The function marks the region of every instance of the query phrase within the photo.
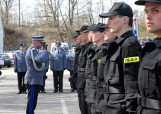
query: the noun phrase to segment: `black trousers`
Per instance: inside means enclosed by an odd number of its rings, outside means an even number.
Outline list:
[[[90,114],[88,111],[88,106],[86,100],[85,102],[86,97],[85,94],[84,89],[77,89],[78,95],[79,106],[81,113],[82,114]]]
[[[70,84],[71,89],[77,90],[76,89],[76,83],[71,81],[70,82],[69,80]],[[73,71],[70,71],[70,78],[73,74]]]
[[[26,87],[24,83],[24,79],[26,72],[19,72],[17,73],[18,79],[18,88],[19,92],[26,92]]]
[[[64,71],[53,71],[54,87],[54,91],[56,91],[57,93],[58,89],[59,87],[59,92],[62,92],[63,90],[63,75]]]
[[[38,95],[40,88],[40,86],[38,85],[28,85],[28,100],[27,105],[26,114],[34,114],[34,110],[36,109],[37,103]]]
[[[43,77],[43,86],[41,86],[40,91],[45,91],[45,82],[47,78],[46,73],[47,72],[44,72]]]

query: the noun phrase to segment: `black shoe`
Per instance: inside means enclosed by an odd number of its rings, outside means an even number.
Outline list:
[[[22,94],[22,92],[18,92],[17,94]]]
[[[73,87],[70,91],[70,92],[74,92],[74,91]]]
[[[45,90],[42,90],[41,93],[46,93]]]
[[[60,90],[58,91],[61,93],[64,91]]]
[[[22,93],[27,94],[27,92],[24,92]]]
[[[53,93],[57,93],[57,90],[54,90]]]

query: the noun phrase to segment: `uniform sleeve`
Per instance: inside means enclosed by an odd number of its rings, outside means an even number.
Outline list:
[[[123,66],[124,82],[124,86],[126,95],[125,97],[126,101],[127,111],[130,112],[136,111],[137,105],[138,88],[138,72],[140,61],[141,53],[141,49],[140,45],[129,45],[129,46],[122,48],[122,58]]]
[[[54,61],[52,57],[52,54],[50,52],[50,58],[49,56],[50,64],[50,69],[53,70],[53,67]]]
[[[68,55],[64,54],[64,69],[67,69],[67,56]]]
[[[47,59],[45,63],[46,69],[49,69],[49,51],[48,53],[47,56],[48,54]]]
[[[45,63],[45,62],[47,58],[47,56],[45,56],[49,53],[45,50],[44,50],[40,53],[37,52],[37,50],[32,50],[31,54],[32,53],[33,54],[33,58],[35,62],[41,63]]]
[[[15,55],[14,62],[14,69],[16,72],[17,68],[17,55],[16,57],[17,52]]]

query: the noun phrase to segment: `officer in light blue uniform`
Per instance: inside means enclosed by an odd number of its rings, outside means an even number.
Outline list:
[[[17,74],[18,82],[18,88],[19,92],[16,94],[26,93],[26,87],[24,83],[24,79],[27,69],[26,62],[25,61],[25,57],[26,53],[25,46],[27,44],[22,43],[21,45],[20,43],[20,50],[19,51],[15,53],[14,64],[14,70]]]
[[[70,50],[69,51],[67,57],[66,55],[67,60],[66,58],[67,62],[67,68],[66,66],[67,70],[70,72],[70,76],[69,80],[73,74],[74,65],[75,57],[76,45],[72,45],[72,49]],[[77,89],[75,88],[74,83],[73,84],[70,80],[70,84],[71,88],[70,92],[75,92],[73,91]]]
[[[32,44],[28,49],[25,56],[27,67],[27,71],[25,77],[25,84],[27,85],[28,89],[28,101],[27,105],[26,114],[34,114],[34,110],[36,109],[38,95],[40,88],[43,84],[43,76],[45,65],[45,61],[47,60],[47,56],[45,56],[49,53],[45,50],[40,51],[40,50],[43,45],[44,40],[44,36],[33,36],[32,39]]]
[[[48,52],[47,56],[46,54],[47,58],[45,62],[45,65],[43,79],[43,85],[40,89],[41,94],[42,93],[46,93],[45,88],[45,82],[47,78],[46,72],[47,74],[49,67],[49,57],[50,53]],[[47,46],[49,45],[45,44],[44,43],[43,49],[46,50],[47,50]]]
[[[56,45],[56,50],[55,50],[52,52],[51,53],[50,64],[50,68],[53,72],[53,77],[54,87],[54,91],[53,91],[54,93],[58,92],[58,88],[59,90],[59,92],[63,92],[63,75],[64,71],[66,68],[66,56],[65,52],[63,48],[61,48],[61,42],[57,42],[55,43]]]

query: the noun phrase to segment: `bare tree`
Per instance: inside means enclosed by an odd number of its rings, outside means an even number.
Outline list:
[[[4,22],[5,20],[4,24],[7,26],[9,23],[9,19],[10,11],[13,6],[13,4],[15,0],[1,0],[2,8],[4,10],[2,10],[4,14],[5,18],[4,16]]]

